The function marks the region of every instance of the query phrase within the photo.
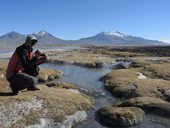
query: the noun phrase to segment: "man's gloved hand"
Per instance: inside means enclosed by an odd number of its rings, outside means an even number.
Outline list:
[[[40,52],[39,50],[36,50],[35,53],[36,58],[38,59],[43,56],[45,56],[45,54]]]
[[[35,57],[38,59],[41,57],[38,53],[35,52]]]

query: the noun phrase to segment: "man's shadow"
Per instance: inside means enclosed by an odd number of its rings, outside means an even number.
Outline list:
[[[15,95],[11,92],[0,92],[0,96],[13,96]]]

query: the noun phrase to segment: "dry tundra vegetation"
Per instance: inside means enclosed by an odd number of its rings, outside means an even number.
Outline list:
[[[170,112],[170,46],[131,47],[88,46],[74,51],[48,51],[47,53],[49,57],[49,62],[51,62],[63,64],[68,63],[83,66],[90,68],[102,68],[106,64],[111,65],[115,62],[119,61],[126,62],[131,62],[131,66],[127,67],[122,66],[117,69],[112,69],[112,71],[101,78],[107,90],[111,92],[115,96],[121,99],[121,102],[112,105],[114,107],[106,108],[101,108],[98,112],[102,121],[109,125],[116,126],[116,123],[121,124],[120,126],[128,126],[137,124],[142,122],[142,118],[144,113],[150,113],[168,118],[169,118]],[[2,60],[1,59],[0,68],[0,92],[1,98],[0,107],[3,112],[4,117],[0,119],[0,123],[10,127],[23,127],[28,126],[28,124],[36,124],[40,118],[52,118],[59,122],[63,121],[66,115],[71,115],[78,111],[86,110],[92,108],[94,103],[90,97],[84,94],[71,91],[68,89],[80,90],[76,86],[70,83],[54,83],[46,85],[42,83],[38,86],[42,89],[35,92],[25,92],[15,96],[10,96],[11,91],[8,83],[5,78],[5,73],[7,62]],[[56,70],[42,69],[40,75],[40,82],[46,82],[61,77],[64,72]],[[30,112],[23,114],[19,114],[22,118],[14,118],[11,122],[7,122],[9,112],[12,116],[16,115],[11,111],[16,110],[16,113],[20,113],[15,105],[23,103],[27,101],[30,105],[35,105],[35,111],[34,108],[29,107]],[[35,104],[33,100],[37,100],[40,104]],[[3,106],[11,108],[7,111]],[[28,109],[28,108],[21,105],[23,109]],[[14,108],[10,107],[15,102]],[[26,123],[20,124],[21,120]],[[146,77],[140,77],[140,75],[144,75]]]

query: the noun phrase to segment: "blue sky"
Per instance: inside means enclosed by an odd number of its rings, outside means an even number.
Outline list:
[[[79,39],[79,38],[91,36],[103,31],[119,31],[123,33],[132,35],[139,36],[150,39],[165,40],[170,40],[170,0],[0,0],[0,35],[4,34],[11,31],[16,31],[25,34],[31,33],[35,31],[41,30],[45,30],[54,35],[63,39]]]

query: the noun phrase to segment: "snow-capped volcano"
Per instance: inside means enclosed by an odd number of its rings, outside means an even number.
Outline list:
[[[128,35],[122,33],[118,31],[113,31],[109,32],[102,32],[90,37],[80,39],[79,41],[78,39],[79,43],[87,44],[91,44],[108,45],[162,45],[166,43],[163,42],[154,40],[150,40],[139,37]]]
[[[126,35],[118,31],[111,31],[109,32],[104,32],[105,35],[109,36],[122,37],[122,38],[126,36]]]
[[[39,42],[42,44],[51,44],[62,43],[63,41],[63,40],[58,38],[47,32],[43,30],[39,31],[37,31],[31,34],[33,35],[38,39],[38,43]]]

